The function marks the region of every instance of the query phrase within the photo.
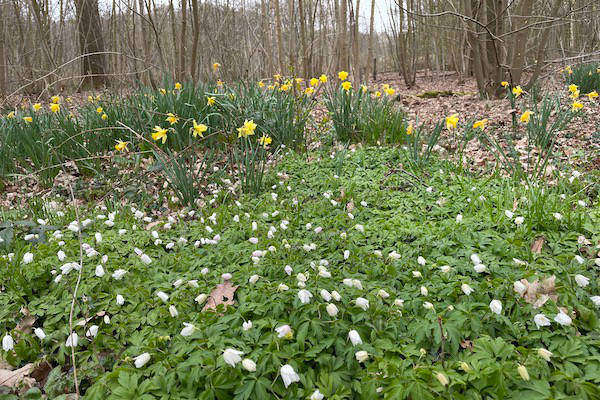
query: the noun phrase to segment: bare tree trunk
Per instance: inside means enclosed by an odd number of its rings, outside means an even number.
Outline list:
[[[180,39],[181,45],[180,49],[179,76],[180,79],[185,80],[187,75],[186,66],[186,52],[187,30],[187,0],[181,0],[181,32]]]
[[[352,68],[354,80],[358,82],[362,81],[361,62],[359,50],[359,39],[360,41],[358,25],[360,5],[360,0],[356,0],[356,6],[354,10],[352,8],[352,3],[350,11],[351,11],[352,30],[353,68]]]
[[[197,54],[199,39],[199,31],[200,33],[199,24],[199,19],[198,0],[191,0],[193,19],[193,41],[192,46],[191,69],[191,73],[192,79],[194,83],[198,80],[197,71]]]
[[[4,17],[4,7],[0,6],[0,97],[3,98],[6,93],[7,89],[6,84],[6,65],[5,42],[5,34],[4,30],[5,26]]]
[[[266,72],[269,77],[273,74],[273,63],[271,43],[270,34],[270,15],[267,0],[261,0],[261,35],[263,43],[264,54],[266,59]]]
[[[84,77],[82,84],[87,87],[99,88],[106,83],[106,56],[104,53],[104,44],[97,0],[75,0],[77,16],[80,50],[80,54],[84,55],[82,59],[82,74]]]
[[[300,48],[302,70],[302,74],[305,78],[309,76],[309,69],[307,53],[306,32],[306,19],[303,0],[298,0],[299,15],[300,21],[300,38],[301,50]]]
[[[280,9],[280,5],[279,0],[273,0],[275,9],[276,31],[278,51],[279,73],[285,73],[284,61],[282,30],[281,16]]]
[[[370,16],[369,29],[369,33],[367,57],[367,74],[372,70],[373,62],[374,31],[374,27],[375,5],[375,0],[371,0]]]
[[[348,5],[347,0],[341,0],[340,6],[339,25],[340,49],[340,64],[339,66],[340,70],[347,70],[349,66],[348,65],[348,54],[347,33],[348,29],[347,24],[347,13]]]

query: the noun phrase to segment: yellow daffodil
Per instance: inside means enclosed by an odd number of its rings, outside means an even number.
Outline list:
[[[366,85],[362,84],[361,87],[360,86],[362,92],[365,93],[369,90],[368,89]]]
[[[576,92],[577,90],[578,92],[578,86],[574,84],[570,84],[568,88],[568,90],[572,93]]]
[[[87,100],[88,98],[88,102],[93,103],[94,101],[94,100],[93,96],[89,95],[88,94]]]
[[[243,127],[237,128],[238,132],[238,137],[246,137],[252,135],[254,135],[254,132],[257,126],[254,122],[253,120],[245,120]]]
[[[389,87],[385,90],[386,95],[391,96],[393,96],[395,92],[395,90],[393,88]]]
[[[595,90],[591,92],[587,94],[587,95],[589,99],[589,100],[593,101],[599,96],[597,90],[596,92]]]
[[[210,106],[214,105],[216,101],[215,98],[216,97],[208,97],[207,100],[207,105]]]
[[[201,138],[204,138],[203,133],[207,131],[208,127],[206,125],[202,124],[197,124],[196,120],[194,118],[193,122],[193,126],[191,129],[194,137],[197,137],[197,135],[200,135]]]
[[[218,79],[216,83],[218,85],[216,86],[222,87],[224,83],[223,82],[221,79]]]
[[[304,91],[305,94],[307,95],[311,95],[315,92],[314,91],[313,87],[307,87]]]
[[[566,66],[564,69],[564,73],[565,72],[569,74],[572,74],[573,72],[571,67],[570,66]]]
[[[102,120],[106,120],[108,119],[108,115],[105,113],[103,113],[101,117]]]
[[[6,118],[10,119],[15,117],[15,113],[16,112],[12,111],[8,113],[6,117]]]
[[[34,103],[32,107],[35,112],[36,110],[36,112],[40,110],[42,106],[41,103]]]
[[[157,141],[162,139],[162,143],[164,144],[166,142],[167,138],[167,129],[164,129],[159,126],[154,126],[152,136],[153,140]]]
[[[272,142],[272,138],[266,135],[264,135],[260,138],[259,139],[259,144],[265,148]]]
[[[61,96],[55,95],[51,97],[51,102],[54,103],[58,104],[60,101],[60,97]]]
[[[285,84],[284,84],[280,86],[279,91],[283,91],[285,92],[289,90],[290,88],[290,87],[287,83]]]
[[[575,100],[575,99],[579,98],[580,92],[578,88],[577,90],[576,90],[569,95],[569,97]]]
[[[528,110],[527,110],[521,115],[520,120],[520,122],[525,123],[529,123],[531,116],[533,113],[532,111]]]
[[[519,97],[523,92],[523,89],[518,85],[512,89],[512,92],[515,97]]]
[[[295,78],[295,82],[298,84],[302,83],[304,80],[303,78],[297,77],[299,78]]]
[[[162,88],[160,88],[159,91],[162,95],[166,95],[166,89]]]
[[[175,115],[176,114],[171,113],[167,113],[167,117],[168,118],[164,119],[172,125],[176,124],[180,118]]]
[[[386,83],[387,84],[384,84],[383,83],[382,88],[384,91],[387,90],[390,86],[390,85]]]
[[[31,123],[33,121],[32,117],[28,116],[24,117],[23,116],[23,120],[28,123]]]
[[[340,71],[338,74],[338,78],[343,81],[345,81],[346,80],[348,76],[348,72],[344,71]]]
[[[318,85],[319,83],[319,79],[315,78],[311,78],[310,81],[310,86],[314,86],[313,87]]]
[[[319,81],[322,83],[326,83],[328,79],[328,77],[324,74],[322,74],[321,76],[320,74]]]
[[[504,81],[502,81],[501,84],[501,86],[505,88],[508,87],[509,83],[510,82]]]
[[[123,142],[125,141],[118,140],[115,146],[115,148],[116,150],[121,152],[125,151],[129,151],[128,150],[127,146],[128,142]]]
[[[182,84],[178,82],[176,82],[174,86],[175,90],[181,90],[182,88]]]
[[[448,130],[455,129],[459,120],[458,114],[453,114],[447,117],[446,118],[446,127]]]
[[[282,77],[280,74],[276,74],[275,73],[274,78],[276,81],[280,81]]]
[[[270,85],[266,88],[269,90],[274,90],[275,86],[274,85]]]
[[[60,105],[56,103],[51,103],[49,106],[51,111],[54,113],[58,113],[60,110]]]
[[[381,97],[382,93],[379,91],[377,91],[374,93],[375,97]]]
[[[218,70],[221,66],[221,64],[217,62],[214,62],[212,66],[214,71],[217,72]]]
[[[99,114],[103,113],[103,109],[102,107],[98,107],[96,110],[97,113]]]
[[[262,88],[266,85],[265,84],[262,80],[258,82],[258,86],[261,88]]]
[[[347,81],[345,81],[342,83],[342,87],[345,91],[349,91],[352,87],[352,86],[351,82]]]
[[[482,130],[482,131],[484,130],[486,125],[488,121],[488,119],[477,120],[473,125],[473,129],[478,129],[478,128]]]
[[[583,108],[583,104],[579,102],[575,101],[574,101],[572,105],[572,111],[575,112]]]
[[[412,135],[413,131],[413,127],[412,123],[408,125],[406,129],[406,134],[408,135]]]

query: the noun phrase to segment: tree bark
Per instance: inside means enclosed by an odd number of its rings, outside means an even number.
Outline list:
[[[81,84],[85,87],[99,88],[106,83],[106,56],[104,53],[104,44],[97,0],[75,0],[77,16],[80,51],[82,58],[82,75],[85,75]]]

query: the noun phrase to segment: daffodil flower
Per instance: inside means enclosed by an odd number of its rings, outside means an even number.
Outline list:
[[[169,112],[168,114],[167,112],[167,118],[164,120],[170,123],[172,125],[177,123],[179,119],[175,114]]]
[[[216,101],[215,98],[216,97],[207,97],[207,105],[210,106],[214,105]]]
[[[505,88],[508,87],[509,83],[510,82],[504,81],[502,81],[501,84],[501,86]]]
[[[572,105],[572,111],[575,112],[583,108],[583,104],[579,102],[575,101],[574,101]]]
[[[194,137],[197,137],[197,135],[200,135],[201,138],[204,138],[203,133],[207,131],[208,127],[206,125],[202,124],[198,124],[194,118],[193,122],[193,126],[191,129]]]
[[[351,82],[347,81],[345,81],[342,83],[342,87],[345,91],[349,91],[352,87],[352,86]]]
[[[264,135],[260,138],[259,139],[259,144],[265,148],[272,142],[272,138],[266,135]]]
[[[49,106],[50,110],[54,113],[58,113],[60,110],[60,105],[56,103],[51,103]]]
[[[318,85],[319,83],[319,79],[317,78],[311,78],[309,84],[310,82],[310,86],[314,86],[313,87]]]
[[[346,80],[348,76],[348,72],[344,71],[340,71],[338,74],[338,78],[343,81],[345,81]]]
[[[154,126],[152,136],[153,140],[157,141],[162,139],[162,143],[164,144],[166,142],[167,138],[167,129],[164,129],[159,126]]]
[[[484,130],[486,125],[488,121],[487,119],[477,120],[473,125],[473,129],[478,129],[478,128],[482,130],[482,131]]]
[[[458,120],[459,122],[458,114],[453,114],[447,117],[446,118],[446,127],[448,130],[455,129],[457,126]]]
[[[238,137],[246,137],[254,134],[254,132],[257,126],[254,122],[253,120],[245,120],[243,127],[237,128],[238,132]]]
[[[529,123],[531,116],[533,113],[532,111],[528,110],[522,114],[520,118],[520,122],[525,123]]]
[[[326,75],[324,74],[322,74],[321,76],[320,74],[319,81],[322,83],[326,83],[328,79]]]
[[[118,140],[115,146],[115,149],[118,151],[128,151],[128,150],[127,146],[128,142],[123,142],[125,141]]]
[[[181,90],[182,88],[182,84],[178,82],[174,85],[175,90]]]
[[[588,97],[590,101],[593,101],[599,96],[597,91],[595,90],[587,94]]]
[[[42,106],[41,103],[34,103],[32,107],[36,112],[40,110]]]
[[[523,90],[520,86],[517,86],[512,89],[512,92],[515,97],[519,97],[524,91]]]

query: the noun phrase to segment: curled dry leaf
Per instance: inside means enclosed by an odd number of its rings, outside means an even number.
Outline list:
[[[5,386],[15,388],[21,388],[28,389],[32,387],[35,383],[35,379],[28,375],[33,371],[34,367],[34,363],[30,363],[17,370],[12,370],[0,369],[0,386]]]
[[[520,282],[527,288],[521,296],[528,303],[533,305],[533,308],[538,308],[544,305],[549,299],[557,303],[558,297],[556,293],[555,283],[556,277],[553,275],[540,282],[538,278],[534,282],[530,282],[526,279],[521,279]]]
[[[29,334],[31,333],[31,329],[34,324],[36,320],[36,318],[30,314],[29,310],[28,309],[23,307],[20,311],[24,316],[17,325],[15,329],[20,332],[27,333],[25,334]]]
[[[229,305],[235,305],[234,296],[235,292],[239,286],[233,286],[234,285],[229,280],[217,285],[211,292],[208,297],[205,305],[201,311],[211,310],[215,310],[219,304],[223,304],[226,308],[228,304]]]
[[[545,237],[541,236],[535,239],[531,246],[531,249],[532,253],[536,254],[540,254],[543,246],[545,242]]]

